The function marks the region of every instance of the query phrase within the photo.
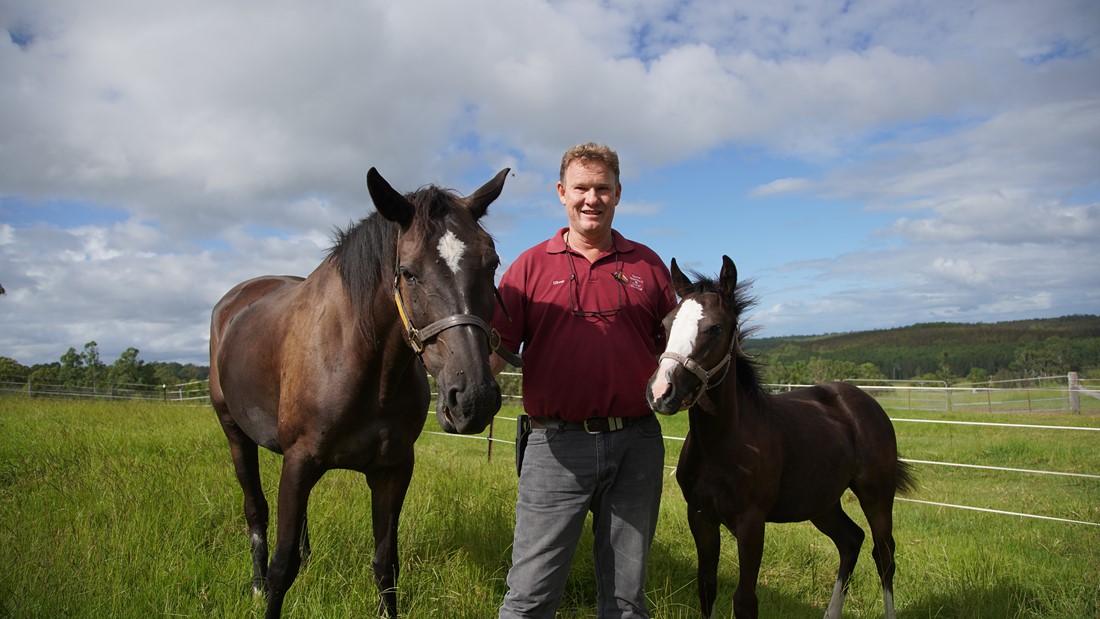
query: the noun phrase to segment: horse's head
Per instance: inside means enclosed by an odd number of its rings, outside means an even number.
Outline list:
[[[435,377],[438,394],[437,418],[444,431],[464,434],[481,433],[501,406],[501,391],[490,369],[489,358],[498,338],[489,325],[495,310],[495,271],[500,262],[491,236],[477,223],[500,193],[509,170],[505,170],[465,199],[434,185],[404,196],[397,192],[372,167],[367,176],[368,188],[379,214],[399,225],[393,283],[393,298],[403,324],[406,341],[420,357],[428,371]]]
[[[652,409],[659,413],[670,415],[688,408],[697,401],[707,410],[712,406],[706,395],[707,389],[721,382],[730,369],[740,336],[738,325],[745,301],[739,299],[736,267],[729,257],[723,255],[723,264],[718,280],[703,278],[693,284],[672,259],[671,265],[672,283],[681,301],[663,320],[666,337],[666,351],[661,355],[658,368],[647,384],[647,399]]]

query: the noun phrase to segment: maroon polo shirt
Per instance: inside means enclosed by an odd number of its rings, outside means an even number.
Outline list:
[[[554,236],[522,253],[503,275],[498,289],[511,321],[498,308],[493,323],[508,350],[523,350],[523,405],[530,416],[577,420],[593,417],[628,417],[650,414],[644,386],[656,368],[662,334],[661,321],[675,305],[669,270],[650,248],[628,240],[613,230],[613,247],[592,263],[576,251],[568,251],[562,237],[565,227]],[[577,312],[603,314],[579,316]]]

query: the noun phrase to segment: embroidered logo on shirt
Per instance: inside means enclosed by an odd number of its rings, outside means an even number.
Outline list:
[[[631,274],[629,277],[629,285],[633,288],[639,291],[644,291],[644,280],[640,276]]]

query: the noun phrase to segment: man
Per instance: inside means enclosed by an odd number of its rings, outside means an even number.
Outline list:
[[[569,223],[549,239],[523,252],[502,277],[499,288],[505,312],[498,311],[494,323],[507,350],[523,349],[523,404],[532,424],[520,472],[512,562],[500,619],[554,617],[588,511],[593,513],[594,554],[600,618],[649,617],[645,596],[646,562],[657,522],[663,479],[664,446],[660,425],[646,403],[645,384],[657,366],[663,317],[676,305],[667,267],[651,249],[626,239],[611,227],[621,192],[618,155],[606,146],[590,143],[569,148],[562,159],[557,190]],[[494,371],[502,369],[505,362],[494,356]]]

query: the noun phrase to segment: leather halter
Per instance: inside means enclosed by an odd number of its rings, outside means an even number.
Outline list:
[[[692,393],[685,397],[685,401],[690,404],[697,400],[700,395],[704,394],[710,389],[720,384],[727,374],[731,365],[732,358],[737,348],[741,330],[737,328],[734,333],[728,351],[722,360],[708,371],[692,358],[673,352],[665,352],[660,355],[658,362],[664,359],[670,359],[683,366],[700,380],[700,386]]]
[[[426,345],[441,332],[451,328],[463,325],[470,325],[478,328],[487,336],[490,352],[495,352],[507,362],[515,367],[522,367],[522,358],[502,346],[499,333],[485,321],[476,315],[467,313],[455,314],[436,321],[421,329],[417,329],[410,319],[403,302],[399,285],[400,274],[395,270],[393,283],[394,295],[394,300],[401,320],[405,329],[406,340],[417,356],[421,356]],[[500,300],[499,294],[494,287],[494,291],[498,300]]]

